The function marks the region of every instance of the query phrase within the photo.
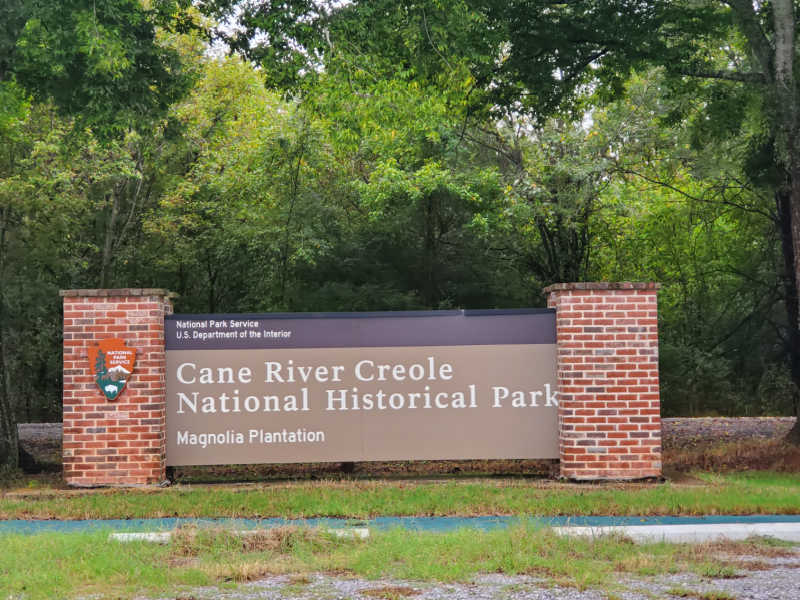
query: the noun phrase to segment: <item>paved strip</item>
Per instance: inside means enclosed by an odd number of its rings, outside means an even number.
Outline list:
[[[651,525],[592,527],[554,527],[553,531],[559,535],[567,536],[596,537],[611,535],[623,535],[639,543],[656,543],[660,542],[681,543],[699,543],[724,539],[731,540],[742,540],[754,536],[770,537],[792,542],[800,542],[800,523],[730,524],[692,525]],[[135,532],[133,533],[111,533],[110,539],[122,542],[141,541],[159,543],[168,543],[171,539],[173,532]],[[368,527],[346,528],[327,529],[326,532],[340,538],[368,538],[370,532]],[[232,533],[245,537],[266,531],[262,530],[239,530]]]
[[[674,543],[695,543],[720,540],[741,540],[754,536],[770,537],[792,542],[800,542],[800,523],[736,523],[689,525],[650,525],[587,527],[554,527],[553,530],[560,535],[571,536],[594,537],[606,535],[622,535],[630,538],[636,542],[643,543],[669,542]]]

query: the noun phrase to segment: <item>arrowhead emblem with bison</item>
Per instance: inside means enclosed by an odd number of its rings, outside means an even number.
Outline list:
[[[117,338],[103,339],[88,349],[90,371],[96,383],[101,391],[110,402],[116,400],[123,390],[134,369],[136,349],[127,347],[124,340]]]

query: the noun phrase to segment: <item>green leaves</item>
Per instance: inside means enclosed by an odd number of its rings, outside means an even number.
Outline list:
[[[14,60],[11,67],[19,83],[32,92],[39,101],[52,100],[63,114],[76,116],[80,125],[92,127],[96,135],[104,138],[119,137],[128,129],[145,127],[164,114],[168,106],[182,96],[188,87],[189,79],[176,52],[160,43],[156,36],[156,26],[173,26],[183,15],[180,2],[159,2],[150,10],[137,0],[71,0],[66,2],[34,3],[16,42]]]

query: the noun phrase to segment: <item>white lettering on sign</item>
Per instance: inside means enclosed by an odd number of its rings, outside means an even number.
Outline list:
[[[255,396],[251,394],[241,399],[239,389],[234,389],[232,396],[225,393],[215,396],[200,396],[197,391],[190,394],[182,392],[177,393],[178,403],[177,414],[194,413],[208,414],[223,413],[289,412],[310,411],[308,388],[304,387],[300,391],[299,398],[297,394]]]
[[[391,380],[401,382],[407,379],[418,381],[425,379],[430,381],[441,380],[451,380],[453,376],[453,367],[450,363],[437,364],[434,357],[428,356],[425,364],[414,363],[408,367],[402,364],[376,364],[373,360],[366,359],[357,363],[355,367],[355,376],[358,380],[366,382]]]
[[[207,432],[197,433],[186,430],[177,430],[176,442],[177,446],[196,446],[204,449],[210,446],[223,446],[253,444],[273,444],[318,443],[325,442],[325,431],[309,431],[305,428],[299,428],[295,430],[288,430],[284,428],[276,431],[269,431],[261,429],[249,429],[246,436],[243,432],[230,429],[222,432]]]
[[[544,395],[546,399],[544,407],[558,407],[558,401],[557,396],[559,391],[552,391],[550,383],[546,383],[544,392],[541,390],[509,390],[509,388],[502,386],[493,386],[493,399],[492,408],[503,408],[502,401],[506,400],[510,397],[512,401],[510,405],[514,408],[533,407],[539,407],[537,399]]]
[[[294,360],[289,360],[285,366],[281,362],[271,361],[265,362],[265,383],[291,383],[300,382],[307,383],[312,380],[320,383],[335,382],[340,382],[342,374],[345,369],[343,365],[327,366],[322,365],[316,366],[306,366],[294,365]]]
[[[247,367],[241,367],[234,372],[234,367],[218,367],[214,369],[205,367],[198,370],[195,363],[186,362],[179,365],[176,371],[177,378],[181,383],[188,384],[228,384],[243,383],[247,384],[252,382],[252,371]]]
[[[436,393],[432,392],[430,386],[426,385],[421,392],[397,393],[387,394],[382,388],[374,393],[360,393],[358,388],[335,390],[327,390],[327,411],[366,410],[382,410],[391,409],[395,410],[425,408],[423,409],[437,408],[441,409],[452,408],[477,408],[477,399],[476,388],[475,384],[469,384],[466,391],[440,392]]]

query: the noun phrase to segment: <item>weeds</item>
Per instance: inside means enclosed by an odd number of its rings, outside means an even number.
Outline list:
[[[705,562],[694,566],[693,570],[700,576],[711,579],[732,579],[745,577],[736,568],[729,563],[722,561],[716,562]]]
[[[701,592],[699,596],[698,595],[699,600],[736,600],[735,596],[723,591],[711,590],[713,591],[707,591]]]
[[[673,587],[666,590],[666,593],[673,596],[681,598],[689,598],[694,597],[695,593],[694,591],[687,588],[681,587]]]
[[[728,579],[744,577],[742,571],[753,570],[765,570],[772,567],[762,560],[741,559],[737,557],[786,558],[797,556],[797,551],[780,541],[765,537],[752,537],[745,540],[738,541],[724,540],[698,544],[682,545],[676,554],[679,561],[684,563],[682,570],[690,570],[705,578],[717,578]]]
[[[387,600],[398,600],[409,597],[418,595],[422,592],[413,588],[405,586],[384,586],[377,588],[373,588],[361,590],[359,593],[365,596]]]
[[[793,557],[797,555],[795,544],[774,538],[758,536],[754,536],[743,540],[721,540],[687,546],[686,551],[689,555],[702,556],[711,554],[716,555],[757,556],[769,558],[778,558]]]
[[[697,600],[736,600],[735,597],[726,592],[717,590],[705,591],[697,591],[680,587],[674,587],[667,590],[667,593],[673,596],[681,598],[687,598]]]
[[[312,584],[311,574],[320,572],[352,574],[367,578],[389,578],[402,581],[471,581],[477,573],[533,574],[557,585],[613,591],[621,575],[658,575],[676,571],[693,571],[707,577],[729,577],[737,575],[740,566],[731,562],[731,555],[741,551],[748,556],[768,556],[789,551],[763,540],[694,546],[663,544],[634,545],[624,538],[611,536],[588,539],[561,538],[549,530],[522,526],[503,531],[481,532],[465,530],[439,534],[401,530],[378,532],[366,540],[337,538],[319,530],[287,527],[243,536],[219,529],[186,528],[179,530],[168,545],[110,542],[106,533],[23,536],[0,537],[0,597],[50,598],[94,595],[124,598],[158,594],[188,586],[235,585],[272,575],[287,575],[290,587]],[[396,600],[415,595],[412,587],[399,586],[377,586],[367,596]]]

